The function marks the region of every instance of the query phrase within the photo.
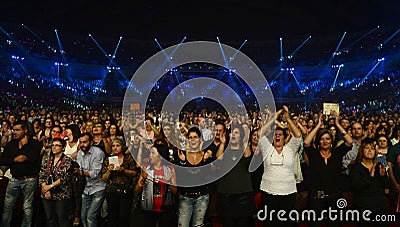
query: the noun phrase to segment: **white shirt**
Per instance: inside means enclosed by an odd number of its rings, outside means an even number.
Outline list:
[[[295,152],[297,152],[302,141],[302,137],[298,138],[292,137],[288,143],[284,145],[284,146],[280,155],[273,146],[271,142],[264,136],[260,139],[259,144],[260,150],[262,153],[264,161],[264,171],[262,177],[260,188],[261,190],[273,195],[288,195],[297,192],[296,186],[296,182],[294,174],[294,164]]]
[[[69,157],[71,157],[72,154],[76,151],[77,151],[77,149],[79,145],[79,139],[75,144],[74,146],[70,147],[68,143],[68,140],[67,142],[64,153],[66,155]]]

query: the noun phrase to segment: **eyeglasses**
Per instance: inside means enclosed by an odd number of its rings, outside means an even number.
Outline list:
[[[379,142],[388,142],[385,140],[379,140]]]
[[[60,144],[52,144],[51,147],[62,147],[62,145]]]

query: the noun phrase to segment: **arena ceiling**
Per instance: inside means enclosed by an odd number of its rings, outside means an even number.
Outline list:
[[[335,0],[319,1],[315,0],[301,1],[277,0],[254,1],[224,0],[185,1],[181,0],[171,0],[165,1],[159,0],[137,1],[115,0],[80,0],[58,1],[51,0],[31,1],[6,0],[1,3],[0,10],[0,21],[2,25],[24,23],[33,29],[52,30],[56,28],[66,33],[73,34],[83,34],[92,33],[102,37],[123,35],[133,39],[152,40],[156,37],[162,40],[180,40],[184,36],[188,36],[188,40],[214,39],[218,36],[225,40],[241,40],[245,39],[256,40],[270,40],[279,37],[302,38],[308,35],[322,36],[342,33],[346,31],[367,31],[378,25],[385,26],[395,26],[400,24],[398,17],[400,13],[400,2],[395,0]]]

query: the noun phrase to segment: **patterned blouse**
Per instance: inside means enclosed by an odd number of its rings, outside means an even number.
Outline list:
[[[109,178],[106,185],[105,189],[106,193],[111,191],[111,187],[116,187],[122,189],[132,189],[132,191],[134,187],[133,182],[134,177],[130,177],[123,173],[124,172],[115,171],[111,171]],[[131,170],[135,170],[137,171],[136,161],[132,158],[131,154],[124,154],[124,157],[123,162],[121,165],[124,169]],[[105,158],[103,162],[102,169],[102,174],[105,174],[107,171],[109,163],[109,159]]]
[[[50,184],[60,178],[61,184],[51,189],[51,200],[62,200],[71,198],[72,190],[71,178],[72,176],[72,169],[68,169],[71,167],[72,159],[69,157],[63,154],[62,158],[59,162],[55,164],[55,168],[51,168],[53,162],[54,156],[52,155],[45,159],[42,164],[39,174],[39,187],[44,183]],[[45,199],[44,193],[41,193],[41,197]]]

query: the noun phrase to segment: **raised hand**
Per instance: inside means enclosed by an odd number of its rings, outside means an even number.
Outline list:
[[[380,176],[385,176],[386,174],[386,170],[385,165],[381,164],[379,166],[379,172]]]
[[[370,176],[373,177],[374,177],[375,172],[375,168],[377,164],[375,162],[370,170]]]
[[[114,169],[114,164],[109,164],[107,167],[109,171],[115,170]]]

